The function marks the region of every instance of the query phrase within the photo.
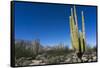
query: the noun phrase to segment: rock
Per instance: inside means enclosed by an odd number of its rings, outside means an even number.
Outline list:
[[[83,62],[89,61],[87,60],[89,59],[85,56],[82,57]]]
[[[97,59],[97,57],[95,56],[93,56],[93,61],[96,61]]]
[[[42,62],[42,60],[32,60],[33,63],[38,63]]]
[[[73,59],[72,62],[78,62],[77,59]]]
[[[93,60],[91,59],[87,60],[90,62]]]
[[[42,60],[32,60],[32,63],[28,65],[33,65],[31,64],[36,65],[40,65],[42,62]]]
[[[69,58],[65,60],[66,63],[70,63],[71,62],[71,58]]]
[[[93,53],[84,53],[82,57],[82,60],[79,59],[75,53],[73,53],[66,55],[59,55],[57,56],[53,55],[49,55],[45,54],[37,55],[35,59],[34,60],[30,60],[33,58],[30,57],[26,58],[24,57],[19,58],[21,59],[16,59],[16,66],[20,66],[21,64],[21,66],[28,65],[39,65],[52,64],[58,64],[62,63],[60,64],[65,63],[74,63],[85,62],[89,62],[96,61],[97,60],[97,56],[96,56],[95,52]]]
[[[27,58],[23,57],[19,58],[21,59],[16,59],[16,66],[23,66],[27,65],[31,63],[31,60],[27,60]]]
[[[23,66],[28,65],[33,62],[27,60],[23,62],[22,65]]]
[[[81,60],[79,59],[77,59],[77,62],[81,62]]]

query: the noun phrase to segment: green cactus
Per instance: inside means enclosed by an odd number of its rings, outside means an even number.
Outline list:
[[[85,27],[84,22],[84,18],[83,11],[81,12],[82,18],[82,31],[79,31],[78,28],[78,24],[76,10],[74,5],[74,12],[72,7],[71,9],[71,16],[69,16],[70,22],[70,28],[71,38],[72,46],[75,51],[75,52],[80,59],[81,59],[83,54],[86,50],[86,46],[85,35],[85,29],[84,25]]]

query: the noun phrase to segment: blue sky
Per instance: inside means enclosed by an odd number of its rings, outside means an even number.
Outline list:
[[[70,32],[69,21],[69,17],[71,14],[70,15],[71,10],[70,12],[71,7],[73,7],[73,5],[65,5],[49,4],[33,3],[16,2],[15,3],[14,7],[15,9],[14,8],[15,13],[14,11],[15,25],[15,37],[16,39],[31,40],[38,39],[36,38],[40,39],[41,44],[44,45],[49,45],[51,46],[56,44],[63,43],[66,45],[71,46]],[[81,11],[85,12],[84,13],[85,19],[85,23],[86,39],[87,43],[92,45],[96,45],[96,7],[90,6],[76,6],[76,8],[78,19],[78,26],[80,31],[82,26],[81,17]]]

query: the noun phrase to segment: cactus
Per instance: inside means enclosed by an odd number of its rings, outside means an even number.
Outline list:
[[[81,59],[84,52],[85,52],[86,48],[85,34],[85,29],[84,25],[85,27],[84,22],[84,18],[83,11],[81,12],[82,18],[82,31],[79,31],[78,28],[78,23],[76,11],[75,7],[74,5],[74,12],[72,7],[71,9],[71,16],[69,16],[70,24],[70,30],[71,38],[72,46],[75,51],[76,55],[77,53],[78,58],[80,58]]]
[[[32,46],[33,44],[33,51],[36,56],[37,56],[39,52],[40,42],[38,38],[37,40],[33,41]]]

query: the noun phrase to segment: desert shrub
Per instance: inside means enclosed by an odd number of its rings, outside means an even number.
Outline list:
[[[53,49],[46,51],[47,55],[51,56],[55,56],[66,55],[71,52],[69,48],[67,46],[63,48],[60,48]]]
[[[60,63],[60,57],[58,56],[54,56],[56,57],[52,57],[48,59],[48,64],[55,64]]]
[[[95,46],[92,48],[95,53],[97,50],[97,46]]]
[[[29,57],[33,57],[34,59],[35,56],[33,50],[31,48],[27,48],[26,50],[26,48],[23,41],[20,43],[15,44],[15,55],[16,59],[23,57],[27,57],[25,58]]]

